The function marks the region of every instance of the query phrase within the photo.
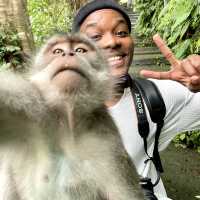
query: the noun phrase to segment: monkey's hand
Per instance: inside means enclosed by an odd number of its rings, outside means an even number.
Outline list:
[[[51,81],[52,83],[52,79],[57,72],[58,71],[64,66],[66,61],[62,59],[54,59],[53,61],[40,71],[36,73],[30,77],[30,80],[32,84],[36,85],[36,87],[42,91],[42,93],[48,89],[46,88],[52,86]]]
[[[5,116],[13,118],[15,117],[19,117],[19,114],[31,119],[35,119],[39,118],[36,116],[41,116],[41,113],[45,113],[45,109],[46,109],[39,91],[32,83],[21,76],[11,71],[2,71],[4,72],[0,72],[0,109],[1,113],[0,116],[0,120],[5,118]]]
[[[41,71],[37,73],[30,77],[30,82],[38,87],[38,89],[43,90],[41,91],[45,90],[46,86],[49,85],[50,85],[50,76],[48,72],[47,74],[47,68],[46,68]]]

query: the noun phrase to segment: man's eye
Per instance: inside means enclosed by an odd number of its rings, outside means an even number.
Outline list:
[[[88,51],[84,48],[78,47],[80,48],[76,48],[74,51],[77,53],[84,53]]]
[[[64,52],[62,49],[55,49],[53,52],[53,54],[60,54]]]
[[[97,41],[101,39],[101,35],[97,34],[99,35],[95,34],[97,35],[91,35],[88,37],[94,41]]]
[[[122,37],[126,37],[130,34],[128,32],[124,31],[120,31],[116,33],[117,36]]]

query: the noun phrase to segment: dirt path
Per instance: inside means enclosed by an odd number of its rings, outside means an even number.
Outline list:
[[[164,167],[165,172],[163,174],[163,178],[162,178],[168,194],[168,196],[174,200],[196,200],[200,199],[200,154],[192,150],[179,148],[174,147],[174,144],[171,144],[161,155],[162,160]],[[194,197],[199,195],[199,198]]]

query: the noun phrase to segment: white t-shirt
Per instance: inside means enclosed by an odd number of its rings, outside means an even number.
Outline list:
[[[166,80],[156,80],[152,79],[159,89],[165,103],[166,107],[166,114],[164,120],[164,125],[161,132],[159,139],[159,151],[165,149],[176,134],[184,131],[189,130],[200,129],[200,93],[194,93],[190,92],[187,88],[178,83],[174,81]],[[131,95],[130,88],[126,88],[121,99],[113,107],[109,107],[109,111],[115,122],[118,128],[120,133],[126,149],[128,153],[131,157],[134,163],[139,174],[145,177],[151,178],[152,182],[155,182],[157,175],[156,171],[152,162],[148,162],[145,166],[144,162],[147,158],[147,155],[145,154],[143,141],[141,137],[138,132],[136,111],[135,110],[135,106]],[[154,143],[156,127],[156,124],[151,121],[149,113],[147,107],[146,110],[150,128],[150,132],[147,139],[148,147],[148,151],[149,155],[152,155],[154,147]],[[169,200],[166,193],[162,180],[161,179],[159,183],[154,189],[154,191],[159,200]]]

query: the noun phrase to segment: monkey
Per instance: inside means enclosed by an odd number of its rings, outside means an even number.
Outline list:
[[[56,34],[49,39],[38,52],[28,73],[20,75],[10,71],[0,71],[0,200],[123,200],[139,200],[143,199],[139,186],[138,176],[133,164],[124,147],[117,128],[108,112],[104,103],[106,99],[112,95],[115,81],[109,74],[109,68],[102,52],[89,39],[82,35]]]

